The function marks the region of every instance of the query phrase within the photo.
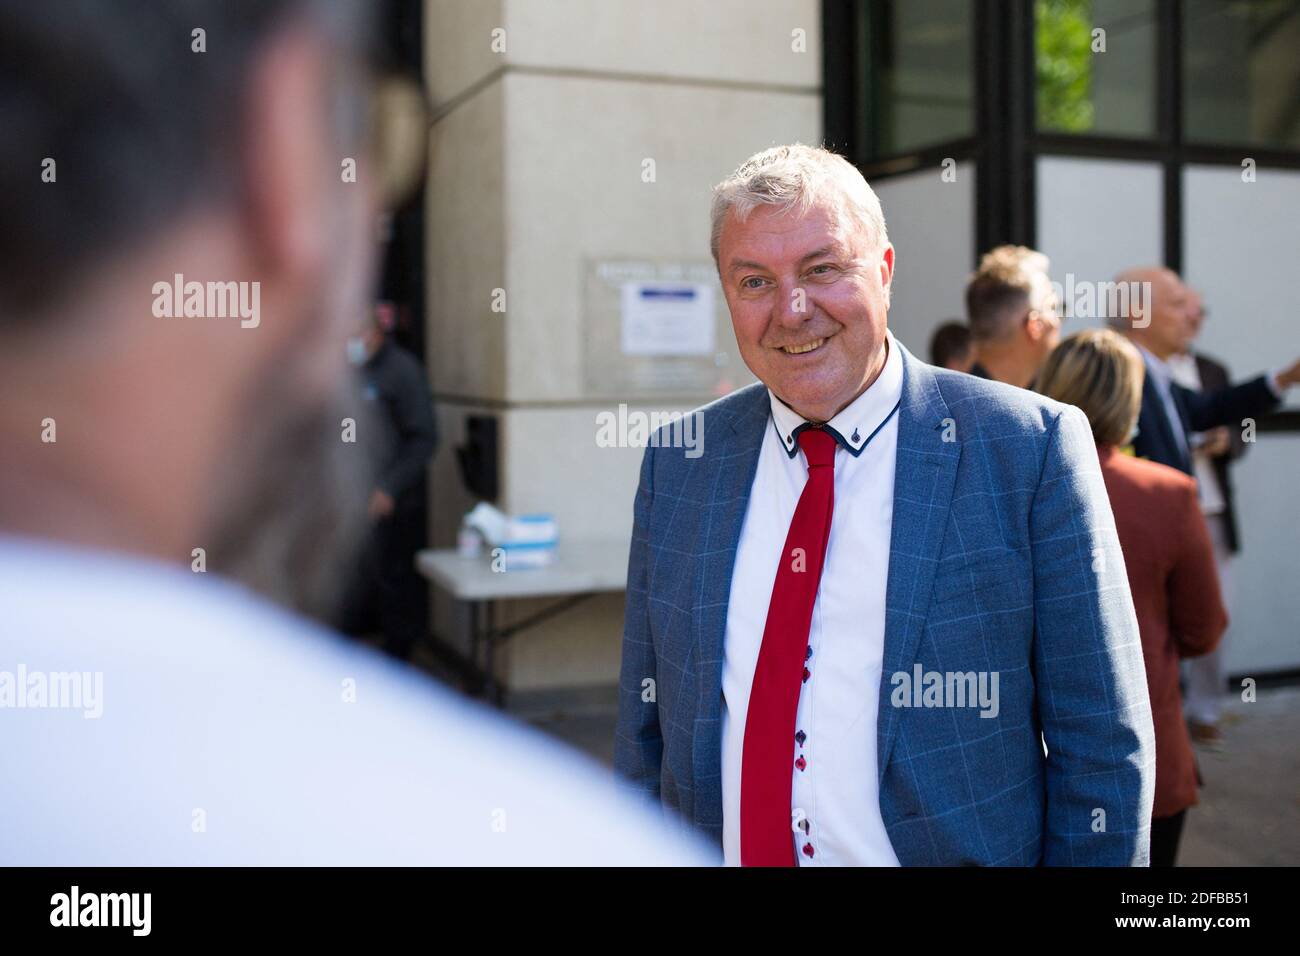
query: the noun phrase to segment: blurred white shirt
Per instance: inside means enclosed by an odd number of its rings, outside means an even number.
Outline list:
[[[410,670],[291,615],[219,578],[139,559],[0,535],[0,865],[501,865],[708,865],[719,861],[708,849],[618,791],[609,773],[557,743],[466,700]]]

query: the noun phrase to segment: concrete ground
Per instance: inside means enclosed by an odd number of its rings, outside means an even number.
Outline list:
[[[1255,703],[1234,702],[1227,709],[1223,726],[1225,745],[1219,752],[1197,748],[1197,757],[1204,781],[1199,804],[1189,810],[1179,853],[1180,866],[1300,866],[1300,686],[1261,690]],[[611,713],[559,714],[529,721],[609,765],[612,761],[614,717]]]
[[[1204,783],[1199,804],[1188,811],[1178,862],[1185,866],[1300,866],[1300,687],[1261,690],[1255,703],[1234,702],[1228,707],[1222,727],[1226,746],[1217,752],[1197,748],[1197,757]]]

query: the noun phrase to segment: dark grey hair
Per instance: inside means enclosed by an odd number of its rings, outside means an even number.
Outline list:
[[[119,253],[198,203],[219,201],[238,185],[239,131],[248,71],[260,46],[278,30],[298,22],[317,30],[340,50],[339,63],[367,50],[369,37],[363,3],[345,0],[0,0],[0,268],[0,325],[51,311],[79,274],[110,253]],[[193,30],[204,30],[205,52],[194,52]],[[47,160],[54,160],[55,183],[42,181]]]

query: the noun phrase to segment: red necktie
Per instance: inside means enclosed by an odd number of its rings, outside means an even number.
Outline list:
[[[797,439],[808,464],[808,477],[793,515],[776,576],[748,705],[742,756],[741,803],[741,861],[744,866],[795,866],[791,799],[797,713],[810,627],[832,520],[834,496],[835,437],[818,427],[803,430]]]

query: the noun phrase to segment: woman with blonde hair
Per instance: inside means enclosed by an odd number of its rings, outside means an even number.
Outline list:
[[[1197,802],[1198,773],[1184,719],[1179,681],[1179,660],[1213,651],[1227,626],[1210,539],[1199,507],[1195,480],[1172,468],[1121,451],[1133,434],[1141,402],[1144,366],[1135,346],[1111,330],[1093,329],[1067,337],[1049,356],[1037,378],[1038,392],[1081,409],[1091,424],[1127,570],[1142,641],[1156,742],[1156,778],[1150,860],[1152,866],[1173,866],[1186,810]]]

